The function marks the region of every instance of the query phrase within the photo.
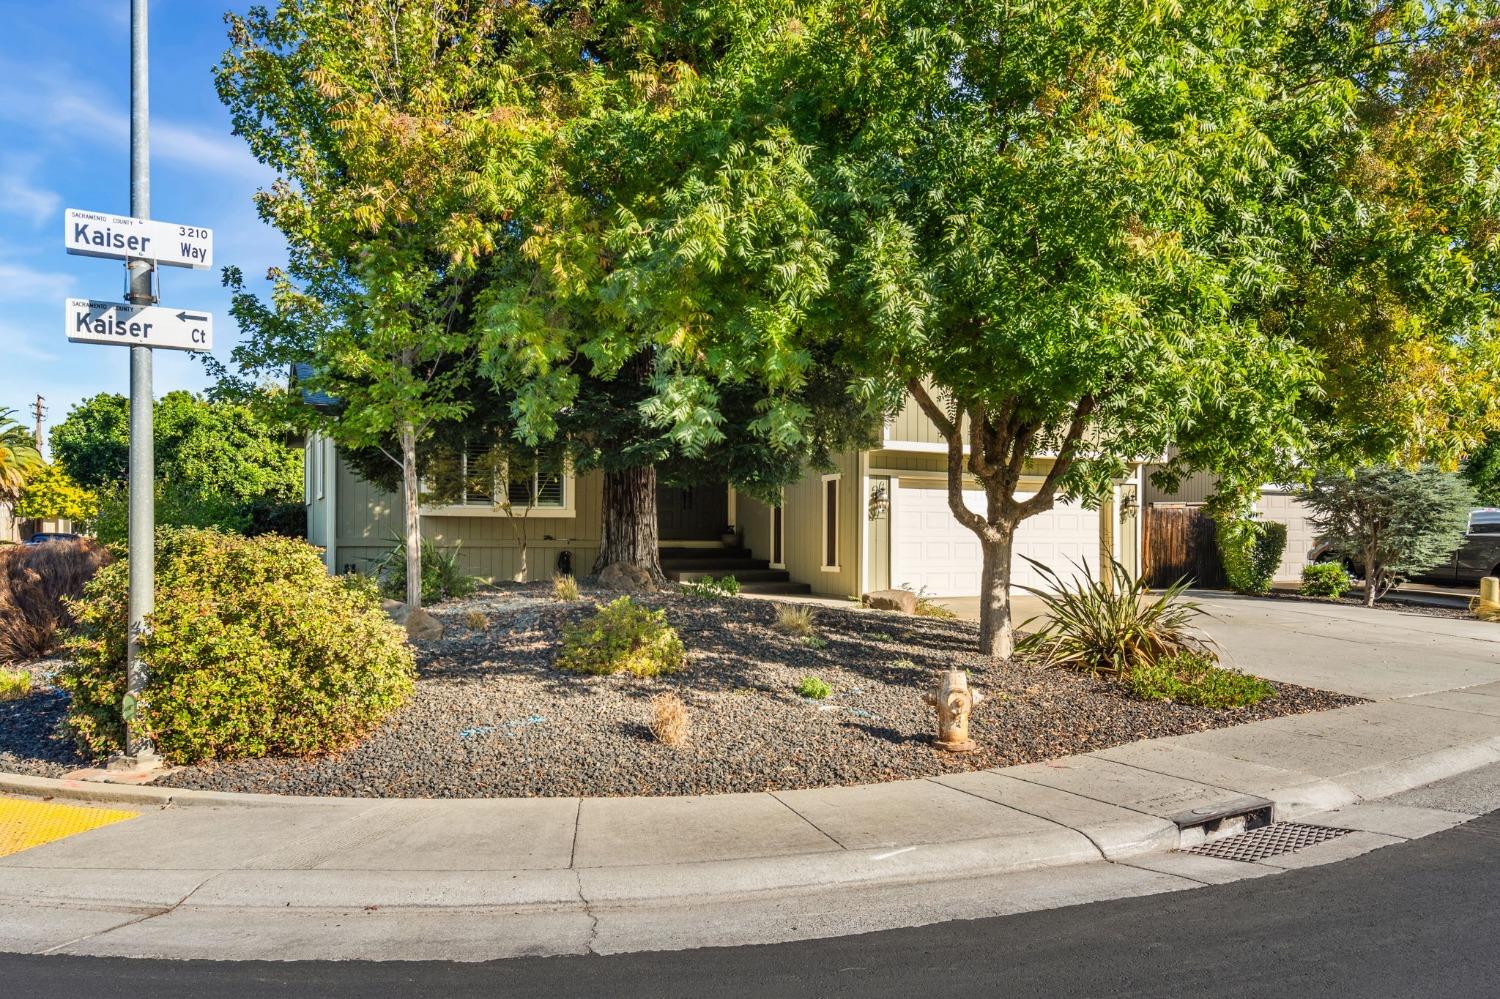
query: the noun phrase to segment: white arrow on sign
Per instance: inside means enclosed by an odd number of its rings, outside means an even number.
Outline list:
[[[65,249],[71,254],[122,259],[149,259],[163,265],[207,269],[212,263],[213,235],[207,228],[72,209],[65,211]]]
[[[199,351],[212,350],[212,313],[191,310],[177,310],[162,306],[137,306],[129,304],[81,299],[67,299],[65,311],[65,322],[68,339],[75,342],[110,344]]]

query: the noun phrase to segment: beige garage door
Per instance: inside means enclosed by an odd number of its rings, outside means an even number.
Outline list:
[[[978,594],[982,564],[981,548],[974,533],[957,522],[949,509],[945,485],[939,481],[902,479],[893,491],[891,507],[892,584],[940,596],[970,596]],[[1075,574],[1074,562],[1097,569],[1099,545],[1099,514],[1076,505],[1059,503],[1053,510],[1026,520],[1018,530],[1013,568],[1013,584],[1044,587],[1044,580],[1021,556],[1027,556],[1055,569],[1066,582]],[[979,513],[985,509],[985,497],[981,490],[965,490],[965,505]]]

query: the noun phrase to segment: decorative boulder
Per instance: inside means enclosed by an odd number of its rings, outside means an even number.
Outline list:
[[[384,599],[382,603],[383,608],[388,617],[396,624],[405,624],[411,609],[402,601],[391,599]]]
[[[425,610],[417,609],[406,616],[405,627],[409,641],[429,641],[440,639],[444,633],[443,625],[433,616]]]
[[[629,563],[610,563],[598,574],[597,585],[604,589],[629,594],[634,594],[656,590],[656,586],[649,573],[640,567]]]
[[[901,589],[888,589],[865,593],[861,599],[862,603],[871,609],[893,611],[908,614],[915,614],[917,607],[917,597],[912,591]]]

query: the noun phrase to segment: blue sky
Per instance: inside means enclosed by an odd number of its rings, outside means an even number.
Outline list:
[[[116,261],[66,255],[62,247],[62,212],[69,207],[128,215],[129,0],[54,0],[34,3],[8,2],[0,51],[0,302],[0,407],[28,411],[36,393],[46,396],[49,426],[62,419],[70,405],[99,391],[127,391],[128,350],[123,347],[68,343],[63,328],[63,299],[69,296],[119,300],[123,292],[123,266]],[[221,266],[234,264],[255,280],[286,257],[281,237],[257,218],[251,196],[272,177],[230,132],[228,116],[214,93],[211,71],[226,46],[223,11],[248,7],[250,0],[151,0],[152,216],[166,221],[207,226],[216,231],[213,269],[161,268],[162,304],[214,311],[216,354],[225,360],[237,337],[218,276]],[[180,351],[155,352],[156,393],[208,386],[200,360]]]

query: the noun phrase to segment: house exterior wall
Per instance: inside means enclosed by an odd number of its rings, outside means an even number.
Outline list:
[[[771,559],[771,509],[766,503],[741,493],[736,498],[735,526],[741,530],[745,547],[749,549],[753,558]]]
[[[857,595],[862,592],[860,578],[861,535],[865,502],[861,484],[859,456],[857,452],[847,452],[835,456],[833,470],[829,472],[810,471],[800,480],[784,489],[785,566],[792,579],[809,584],[816,595],[838,597]],[[823,568],[823,485],[826,475],[839,475],[838,514],[839,564],[835,571]],[[756,557],[767,557],[757,550]]]

